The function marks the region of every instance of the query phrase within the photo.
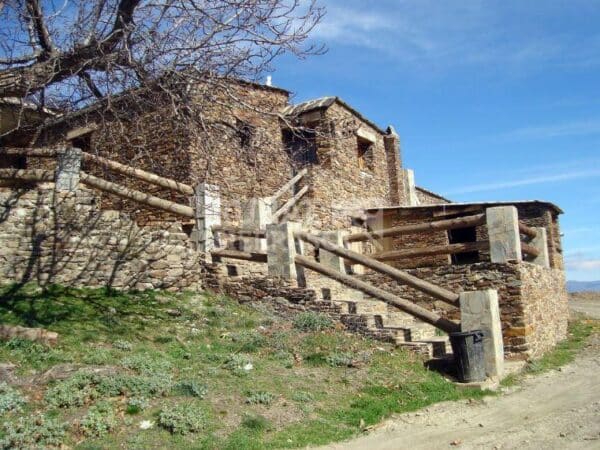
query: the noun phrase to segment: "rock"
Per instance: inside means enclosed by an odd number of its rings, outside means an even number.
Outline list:
[[[15,364],[9,363],[0,363],[0,382],[10,382],[14,380],[14,371],[16,368]]]
[[[77,372],[85,370],[86,372],[90,372],[101,375],[117,375],[122,369],[115,366],[88,366],[80,364],[73,364],[68,363],[64,364],[59,364],[51,368],[42,374],[36,377],[35,383],[46,384],[51,381],[67,379]]]
[[[41,328],[30,328],[12,325],[0,325],[0,339],[8,340],[14,338],[19,338],[42,343],[49,346],[52,346],[56,344],[58,337],[58,333],[49,331]]]

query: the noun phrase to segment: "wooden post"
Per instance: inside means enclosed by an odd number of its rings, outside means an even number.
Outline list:
[[[550,266],[547,237],[547,230],[543,227],[534,227],[533,229],[536,234],[535,236],[529,243],[530,246],[537,250],[538,253],[531,262],[542,266],[548,268]]]
[[[210,251],[214,249],[217,245],[213,231],[213,226],[217,226],[221,224],[220,197],[219,186],[203,183],[199,183],[195,188],[195,194],[192,200],[193,204],[195,225],[192,236],[196,243],[196,247],[198,251],[205,252],[208,260],[210,260]]]
[[[58,151],[57,156],[57,162],[55,174],[55,187],[56,191],[65,192],[72,192],[76,190],[80,180],[80,176],[82,152],[80,149],[74,148],[65,148]]]

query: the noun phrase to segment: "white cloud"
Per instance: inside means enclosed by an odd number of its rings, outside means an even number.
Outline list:
[[[579,260],[569,260],[565,262],[567,269],[573,271],[582,271],[593,270],[597,269],[600,270],[600,259],[583,259]]]
[[[600,176],[600,169],[593,169],[585,170],[586,169],[567,172],[525,177],[519,179],[497,182],[479,184],[461,187],[450,191],[445,191],[445,195],[451,195],[480,192],[491,191],[530,185],[553,183],[577,179],[591,178]]]
[[[600,134],[600,119],[588,119],[590,120],[573,121],[564,123],[540,126],[526,127],[507,132],[502,136],[508,139],[544,139],[571,136],[593,135]]]

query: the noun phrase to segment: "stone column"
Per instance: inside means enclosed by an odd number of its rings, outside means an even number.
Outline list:
[[[221,224],[220,191],[219,186],[203,183],[199,183],[195,188],[195,194],[193,198],[193,205],[195,212],[195,228],[192,234],[192,238],[196,241],[198,251],[205,252],[209,261],[210,259],[210,251],[214,249],[217,245],[216,239],[212,229],[213,226]]]
[[[242,228],[260,230],[265,230],[267,224],[273,223],[272,216],[272,197],[263,197],[261,198],[251,198],[245,206],[242,212]],[[264,252],[267,248],[266,240],[258,238],[248,237],[243,239],[244,247],[244,251],[255,252]]]
[[[512,206],[501,206],[486,209],[486,221],[489,238],[491,262],[496,263],[505,263],[509,261],[522,261],[521,243],[518,222],[518,213],[516,207]]]
[[[404,194],[407,201],[408,206],[415,206],[419,205],[418,197],[416,192],[416,188],[414,176],[414,171],[411,169],[403,169],[403,178]]]
[[[383,138],[386,157],[388,177],[390,193],[390,205],[400,205],[405,204],[405,198],[403,198],[402,181],[401,177],[402,175],[401,169],[402,165],[400,143],[400,138],[392,126],[388,126],[387,133]]]
[[[504,350],[497,290],[485,290],[481,291],[462,292],[460,296],[461,330],[466,331],[481,330],[485,333],[484,342],[484,352],[486,373],[488,377],[501,377],[503,373],[504,363]]]
[[[530,240],[529,245],[530,245],[539,251],[539,255],[532,260],[531,262],[542,266],[548,268],[550,267],[549,257],[547,235],[547,230],[543,227],[534,227],[534,229],[537,233],[536,237]]]
[[[55,173],[55,187],[56,191],[71,192],[75,191],[78,186],[80,175],[82,152],[79,148],[67,148],[59,150],[57,157],[57,163]]]
[[[320,263],[337,271],[345,274],[345,268],[344,259],[321,248],[319,250],[319,259]],[[318,233],[318,236],[340,247],[344,247],[342,232],[337,230],[335,231],[326,231]]]
[[[267,244],[267,258],[268,272],[269,276],[277,277],[292,280],[298,280],[298,273],[294,259],[297,253],[302,254],[301,243],[294,238],[293,234],[302,230],[302,224],[294,222],[286,222],[279,224],[266,224]]]

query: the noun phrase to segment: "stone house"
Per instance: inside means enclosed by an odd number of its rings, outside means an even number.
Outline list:
[[[296,174],[307,172],[288,196],[307,192],[281,221],[298,222],[314,233],[334,230],[375,232],[385,229],[485,213],[488,208],[514,205],[524,226],[544,228],[548,261],[524,260],[490,263],[490,249],[476,245],[490,240],[484,225],[374,239],[347,245],[360,253],[381,255],[427,248],[435,251],[415,257],[393,257],[386,263],[453,291],[492,289],[499,291],[505,347],[508,354],[538,355],[566,336],[567,307],[558,216],[563,212],[552,203],[540,201],[455,203],[415,184],[413,171],[403,167],[399,136],[391,126],[384,130],[338,97],[325,97],[297,104],[290,103],[290,93],[284,89],[238,80],[227,80],[217,84],[197,84],[188,89],[202,115],[202,126],[195,130],[169,117],[169,97],[136,98],[134,103],[125,95],[109,104],[95,104],[71,116],[68,121],[55,117],[32,142],[26,132],[1,138],[0,146],[22,146],[25,141],[36,147],[69,146],[194,186],[201,183],[219,186],[221,224],[246,228],[245,210],[257,199],[268,199]],[[264,289],[268,271],[264,264],[220,257],[215,267],[193,254],[189,238],[195,222],[103,192],[84,192],[69,198],[69,205],[84,197],[85,205],[73,205],[97,218],[102,230],[93,233],[104,243],[104,258],[120,268],[107,278],[105,269],[88,269],[65,281],[104,283],[108,278],[119,281],[117,287],[130,288],[213,286],[216,276],[232,295],[248,292],[257,297],[270,296],[274,288]],[[348,323],[365,330],[367,335],[390,336],[407,324],[407,319],[366,297],[361,306],[341,306],[335,303],[362,300],[333,280],[307,273],[306,285],[312,289],[311,298],[339,316],[345,308],[354,312]],[[342,269],[454,320],[457,313],[422,293],[358,267],[347,266]],[[31,231],[21,225],[21,218],[10,217],[24,244],[5,243],[8,250],[0,253],[0,260],[12,267],[2,272],[2,278],[13,280],[22,276],[32,260]],[[183,194],[116,173],[83,160],[83,171],[183,205],[191,200]],[[143,243],[137,252],[141,261],[122,263],[121,242],[130,238],[111,239],[111,217],[117,227],[134,229]],[[46,190],[24,195],[28,205],[21,208],[23,217],[35,217],[37,200],[48,210],[51,196]],[[186,257],[170,256],[176,267],[165,267],[165,258],[154,257],[146,248],[160,247],[157,241],[166,240],[168,246]],[[20,161],[4,159],[7,167],[53,169],[54,160],[29,158]],[[81,248],[69,249],[67,244],[65,251],[68,267],[80,266]],[[18,201],[12,193],[0,192],[5,216]],[[257,238],[224,241],[227,248],[253,247]],[[172,230],[167,237],[155,238],[156,228]],[[132,109],[136,110],[135,120],[124,120]],[[448,254],[447,247],[453,245],[460,250]],[[275,292],[288,292],[292,299],[299,294],[289,290]],[[0,234],[0,247],[9,236]],[[413,326],[412,337],[423,333]],[[444,253],[435,253],[436,247],[444,247]],[[54,280],[63,280],[57,271]],[[77,229],[88,226],[78,222]],[[428,340],[434,332],[427,330]]]

